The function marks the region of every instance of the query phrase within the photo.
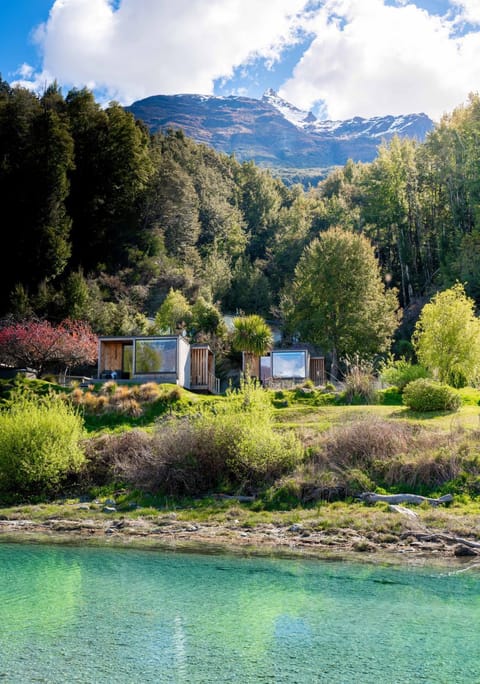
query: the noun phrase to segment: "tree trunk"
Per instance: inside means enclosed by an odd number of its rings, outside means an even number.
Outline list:
[[[332,358],[331,362],[330,375],[332,382],[338,382],[338,363],[337,350],[335,345],[332,349],[331,354]]]

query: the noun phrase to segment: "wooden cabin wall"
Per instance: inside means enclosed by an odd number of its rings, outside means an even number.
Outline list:
[[[192,385],[208,385],[208,354],[209,350],[206,348],[191,348],[191,377]]]
[[[326,380],[325,371],[325,361],[324,357],[311,357],[310,360],[309,378],[313,381],[315,385],[324,385]]]
[[[120,342],[112,342],[106,343],[102,342],[101,346],[100,372],[107,370],[122,370],[123,344]]]

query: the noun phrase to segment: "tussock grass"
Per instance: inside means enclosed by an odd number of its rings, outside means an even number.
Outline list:
[[[268,396],[262,389],[246,382],[240,391],[230,392],[226,401],[216,403],[213,410],[205,409],[193,415],[163,420],[150,435],[136,431],[119,436],[110,436],[91,444],[90,457],[92,480],[102,475],[125,481],[144,490],[179,496],[207,493],[216,490],[249,492],[271,483],[285,472],[292,469],[302,456],[304,449],[293,433],[283,433],[275,430],[272,415],[273,410]]]
[[[299,498],[306,500],[354,496],[360,492],[381,489],[412,492],[423,494],[439,491],[446,487],[475,493],[475,487],[479,488],[480,462],[479,433],[466,431],[460,428],[447,432],[427,428],[405,422],[384,421],[375,416],[330,428],[320,436],[316,444],[311,448],[309,461],[297,475],[302,484]]]

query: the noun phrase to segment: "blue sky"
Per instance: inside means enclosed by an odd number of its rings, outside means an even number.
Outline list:
[[[258,97],[270,86],[295,105],[335,119],[424,111],[435,119],[466,101],[468,93],[480,90],[480,0],[174,0],[6,0],[0,3],[0,72],[7,81],[39,90],[54,78],[65,88],[88,86],[103,101],[115,99],[125,104],[154,94],[193,93]]]

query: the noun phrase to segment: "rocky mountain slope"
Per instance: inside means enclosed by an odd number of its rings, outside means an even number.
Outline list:
[[[399,117],[389,116],[366,119],[359,117],[343,121],[320,121],[310,112],[303,111],[279,97],[273,90],[267,90],[261,100],[235,96],[221,97],[185,94],[153,96],[133,103],[127,110],[146,123],[150,130],[182,129],[187,136],[227,154],[234,154],[238,160],[253,160],[260,165],[285,169],[323,169],[343,164],[350,158],[356,161],[370,161],[375,158],[379,144],[396,134],[402,137],[411,137],[422,141],[434,125],[426,114],[411,114]]]

